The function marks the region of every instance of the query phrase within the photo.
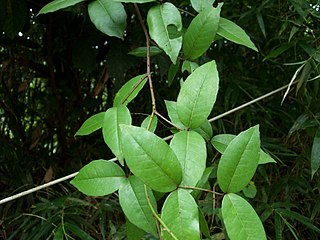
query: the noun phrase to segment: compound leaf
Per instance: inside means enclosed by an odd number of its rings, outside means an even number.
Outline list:
[[[118,190],[120,186],[124,184],[127,180],[125,175],[122,169],[116,164],[112,162],[104,160],[96,160],[91,162],[82,168],[76,176],[71,182],[77,189],[87,195],[92,196],[102,196],[110,194]]]
[[[162,210],[161,218],[174,235],[179,239],[197,240],[200,239],[200,231],[199,222],[198,207],[194,199],[189,192],[183,189],[178,189],[170,194],[165,201]],[[161,234],[162,232],[163,239],[172,239],[169,233],[163,228]]]
[[[184,125],[193,129],[199,127],[207,118],[212,110],[213,106],[215,102],[218,91],[219,80],[218,73],[215,61],[211,61],[197,68],[186,80],[182,86],[177,99],[176,109],[180,120]]]
[[[267,240],[266,235],[263,226],[259,217],[255,211],[252,207],[246,200],[239,196],[233,193],[229,193],[224,196],[222,203],[222,218],[226,228],[227,233],[230,239],[231,240],[245,239],[246,240]]]
[[[119,190],[119,198],[120,204],[126,216],[130,222],[147,232],[151,233],[155,235],[157,234],[156,223],[152,212],[148,204],[147,198],[145,192],[144,183],[138,178],[134,176],[130,176],[127,181]],[[150,188],[147,188],[148,194],[149,199],[154,209],[156,209],[156,201]]]
[[[180,33],[182,29],[182,24],[180,12],[178,10],[173,4],[168,2],[151,8],[148,13],[147,19],[149,30],[150,36],[158,45],[158,46],[164,50],[174,64],[176,63],[178,55],[182,45],[182,37]]]
[[[217,177],[219,185],[222,191],[228,193],[233,192],[233,193],[241,191],[250,181],[254,174],[256,170],[258,164],[260,147],[259,126],[255,126],[241,133],[232,140],[227,147],[221,157],[219,164],[218,163]]]
[[[181,181],[182,177],[182,173],[180,164],[176,156],[172,150],[163,139],[160,138],[151,132],[143,128],[125,125],[120,125],[122,136],[122,149],[128,166],[135,176],[139,177],[144,183],[153,189],[160,192],[168,192],[177,188]]]

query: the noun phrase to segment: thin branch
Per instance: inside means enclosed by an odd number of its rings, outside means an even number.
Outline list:
[[[0,200],[0,205],[2,204],[10,201],[24,196],[37,191],[56,184],[72,178],[79,172],[77,172],[61,178],[60,178],[48,183],[39,186],[20,193]],[[213,122],[239,110],[259,101],[264,99],[277,93],[285,89],[290,85],[288,84],[286,85],[281,87],[277,89],[259,97],[255,99],[237,107],[210,119],[209,118],[209,122]],[[169,140],[173,138],[173,135],[171,135],[164,138],[162,139],[166,141]],[[115,157],[108,161],[114,161],[118,160]],[[291,84],[295,84],[298,82],[296,81]]]
[[[180,128],[170,121],[163,116],[157,111],[155,111],[155,115],[159,116],[160,118],[166,122],[179,130],[180,130]]]
[[[179,188],[187,189],[196,190],[207,192],[212,193],[214,194],[223,196],[224,194],[217,192],[216,192],[212,190],[205,189],[197,187],[185,186],[179,186]]]

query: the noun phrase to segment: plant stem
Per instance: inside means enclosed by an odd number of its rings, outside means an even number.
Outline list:
[[[187,189],[198,190],[206,192],[208,192],[219,195],[223,196],[224,194],[216,192],[212,190],[205,189],[197,187],[185,186],[179,186],[179,188]]]
[[[147,187],[148,186],[144,185],[144,188],[147,201],[148,205],[150,208],[154,216],[157,220],[170,235],[173,239],[178,240],[178,239],[166,225],[158,215],[155,211],[152,205],[148,194]],[[160,232],[159,234],[161,234]]]

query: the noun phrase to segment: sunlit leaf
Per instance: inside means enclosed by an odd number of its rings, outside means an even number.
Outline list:
[[[201,66],[194,71],[186,80],[182,86],[177,99],[177,112],[180,120],[184,125],[194,129],[200,126],[207,118],[212,110],[214,103],[215,103],[218,90],[219,82],[219,78],[217,69],[215,61],[211,61]]]
[[[198,207],[195,201],[188,191],[183,189],[179,189],[169,194],[164,204],[162,209],[161,218],[170,230],[176,237],[177,239],[181,239],[196,240],[200,239],[199,219],[198,214]],[[165,239],[172,239],[166,229],[162,229],[161,233],[164,240]]]
[[[237,240],[241,239],[250,240],[258,240],[256,239],[262,240],[267,239],[263,226],[259,217],[255,211],[249,203],[241,197],[233,193],[229,193],[224,196],[222,203],[222,218],[226,228],[227,233],[230,239],[231,240]]]
[[[123,159],[123,155],[122,151],[120,131],[119,124],[126,124],[131,125],[131,116],[129,111],[127,107],[122,105],[122,106],[110,108],[105,113],[103,125],[102,129],[103,135],[104,140],[105,142],[122,165],[124,164]]]
[[[149,115],[148,117],[144,119],[141,125],[141,127],[142,127],[149,130],[149,131],[154,132],[155,132],[158,122],[158,119],[156,115],[153,116],[151,120],[151,116]]]
[[[258,50],[255,46],[254,44],[246,33],[243,29],[233,22],[227,19],[220,17],[219,27],[217,31],[217,34],[229,40],[238,44],[243,45],[258,52]]]
[[[124,213],[131,223],[142,229],[147,232],[151,233],[155,235],[157,234],[156,223],[152,212],[148,204],[147,198],[145,192],[144,183],[135,176],[130,176],[127,181],[119,190],[119,201]],[[156,210],[156,201],[150,188],[148,188],[148,196],[151,203],[154,209]]]
[[[175,32],[178,33],[181,31],[182,27],[181,15],[177,8],[172,4],[168,2],[151,8],[148,13],[147,19],[149,30],[150,37],[157,43],[159,47],[163,49],[170,58],[175,65],[182,43],[182,36],[176,37],[177,36],[172,37],[169,32],[168,27],[171,26],[175,28]]]
[[[215,1],[216,0],[191,0],[191,4],[194,9],[198,12],[200,12],[208,8],[212,7],[212,6]]]
[[[81,2],[83,2],[86,0],[55,0],[53,1],[52,1],[47,4],[39,11],[38,15],[56,11],[62,9],[69,7]]]
[[[218,29],[219,25],[220,13],[222,4],[218,4],[218,8],[213,8],[212,6],[208,7],[197,15],[192,21],[189,26],[184,36],[183,41],[183,51],[186,57],[187,58],[192,60],[201,56],[210,46],[214,39]]]
[[[182,177],[182,173],[180,164],[176,156],[172,150],[163,139],[160,138],[151,132],[143,128],[125,125],[121,125],[122,139],[122,146],[125,158],[128,165],[133,174],[138,177],[147,185],[153,189],[160,192],[168,192],[174,190],[180,184]]]
[[[88,135],[97,130],[101,128],[103,124],[105,113],[106,112],[102,112],[92,116],[85,121],[80,128],[76,133],[75,136],[79,136]]]
[[[201,178],[205,169],[206,165],[206,156],[207,158],[206,145],[204,139],[197,133],[193,131],[180,131],[179,133],[175,134],[173,138],[170,143],[170,146],[175,153],[181,165],[182,171],[182,181],[180,185],[185,186],[189,186],[194,187]]]
[[[219,185],[222,191],[228,193],[233,193],[241,191],[250,181],[254,174],[258,165],[260,148],[259,127],[255,126],[241,133],[232,140],[227,147],[221,157],[220,161],[218,165],[217,177]]]
[[[107,35],[116,37],[123,38],[124,31],[126,27],[127,22],[126,20],[127,16],[123,6],[121,3],[108,0],[95,0],[90,2],[88,6],[88,10],[89,16],[92,22],[96,27],[99,30]]]
[[[120,186],[124,184],[127,180],[123,171],[118,165],[112,162],[104,160],[96,160],[91,162],[82,168],[76,176],[71,182],[77,189],[87,195],[92,196],[102,196],[110,194],[118,190]]]
[[[138,94],[141,90],[147,81],[148,80],[146,74],[141,74],[143,75],[139,75],[131,79],[123,85],[117,93],[116,93],[113,105],[114,107],[122,105],[126,105],[132,101]]]
[[[311,154],[311,177],[312,179],[314,175],[318,170],[320,166],[320,129],[319,127],[316,133],[314,138],[313,143]]]

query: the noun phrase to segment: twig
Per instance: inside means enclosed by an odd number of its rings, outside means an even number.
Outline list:
[[[72,178],[79,172],[77,172],[61,178],[60,178],[48,183],[39,186],[28,190],[0,200],[0,205],[2,204],[10,201],[24,196],[37,191],[56,184]],[[248,106],[254,103],[273,95],[285,89],[290,85],[288,84],[268,93],[235,108],[219,115],[210,119],[209,118],[209,122],[213,122],[228,115]],[[162,139],[166,141],[173,138],[173,135],[166,136],[168,137],[166,137]],[[114,158],[110,160],[108,161],[115,161],[118,159]],[[291,84],[295,84],[298,82],[296,81]]]
[[[223,196],[224,194],[218,192],[212,191],[214,190],[205,189],[197,187],[185,186],[179,186],[179,188],[187,189],[196,190],[207,192]]]

